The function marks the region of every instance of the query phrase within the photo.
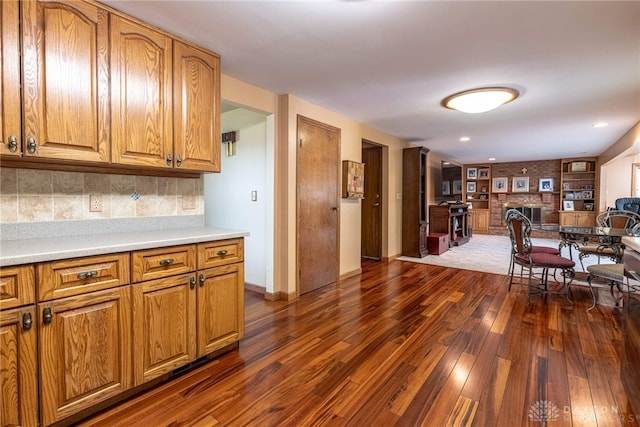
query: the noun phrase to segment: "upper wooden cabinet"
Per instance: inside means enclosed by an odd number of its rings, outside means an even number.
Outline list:
[[[19,20],[19,6],[18,1],[1,1],[0,6],[0,125],[0,154],[20,156],[20,147],[22,139],[21,128],[20,65]]]
[[[141,174],[169,174],[182,170],[187,174],[220,171],[220,60],[217,55],[175,39],[170,35],[97,3],[71,0],[26,0],[21,2],[9,0],[1,2],[0,63],[0,153],[8,166],[20,167],[26,164],[45,161],[51,169],[68,170],[78,165],[98,168],[97,172],[114,172],[135,168]]]
[[[172,40],[164,34],[118,16],[113,16],[111,22],[111,77],[112,149],[113,162],[127,165],[172,168],[174,164],[173,158],[172,95]]]
[[[173,85],[174,93],[174,145],[175,167],[184,169],[214,172],[220,172],[220,97],[218,96],[220,84],[220,59],[216,56],[180,42],[176,40],[174,47]]]
[[[23,122],[23,156],[78,161],[109,162],[108,60],[108,12],[93,4],[75,1],[22,1],[22,54],[23,74],[22,78]]]

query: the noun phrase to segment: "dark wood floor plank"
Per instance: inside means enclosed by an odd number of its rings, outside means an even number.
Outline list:
[[[507,276],[396,261],[388,262],[364,261],[362,274],[308,293],[293,301],[267,301],[258,293],[246,291],[246,335],[237,349],[191,371],[80,422],[79,426],[324,426],[500,426],[543,425],[530,417],[530,408],[540,402],[556,406],[561,416],[548,424],[562,426],[636,425],[628,419],[628,402],[619,378],[621,347],[620,312],[617,308],[600,306],[587,313],[591,301],[587,290],[575,286],[572,305],[561,295],[532,296],[528,305],[525,285],[514,285],[509,293]]]

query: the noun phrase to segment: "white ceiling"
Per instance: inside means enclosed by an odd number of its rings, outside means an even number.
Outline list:
[[[429,148],[461,163],[485,162],[493,156],[497,162],[550,159],[601,154],[640,120],[640,1],[594,1],[436,1],[161,1],[107,0],[102,2],[220,54],[223,73],[279,94],[291,94],[358,121]],[[471,115],[445,109],[439,104],[445,96],[459,91],[489,85],[506,85],[519,89],[520,98],[489,113]],[[609,122],[607,128],[593,129],[593,122]],[[470,142],[459,142],[461,136],[471,137]]]

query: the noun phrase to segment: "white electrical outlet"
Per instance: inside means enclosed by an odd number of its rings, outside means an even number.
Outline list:
[[[90,212],[102,212],[102,195],[98,194],[90,194]]]

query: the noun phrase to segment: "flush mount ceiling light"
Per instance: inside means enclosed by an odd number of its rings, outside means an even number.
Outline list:
[[[467,113],[483,113],[494,109],[517,98],[520,94],[517,90],[505,87],[488,87],[469,90],[457,93],[449,96],[442,100],[442,105],[447,108],[456,110]]]

